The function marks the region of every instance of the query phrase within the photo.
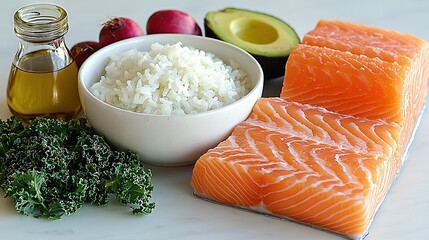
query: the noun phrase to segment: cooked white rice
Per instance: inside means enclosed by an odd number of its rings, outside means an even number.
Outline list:
[[[149,52],[138,51],[134,49],[125,52],[117,56],[112,56],[105,69],[105,73],[98,82],[89,89],[96,97],[114,106],[131,111],[162,115],[180,115],[207,111],[221,107],[236,101],[248,93],[251,87],[251,83],[244,71],[240,70],[236,64],[227,65],[214,55],[179,43],[169,45],[153,44]]]

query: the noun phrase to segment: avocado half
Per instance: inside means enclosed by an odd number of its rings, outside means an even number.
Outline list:
[[[207,13],[204,20],[205,36],[219,39],[237,46],[254,56],[261,66],[264,72],[265,79],[271,79],[285,75],[285,64],[290,53],[295,46],[301,42],[295,30],[290,25],[278,18],[264,13],[244,9],[234,8],[226,8],[221,10]]]

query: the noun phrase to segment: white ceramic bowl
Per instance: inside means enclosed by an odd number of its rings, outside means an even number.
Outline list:
[[[138,153],[143,162],[155,165],[168,166],[176,166],[193,164],[204,152],[216,145],[227,137],[235,126],[247,118],[256,101],[261,97],[263,88],[263,73],[261,67],[253,57],[244,51],[230,44],[210,38],[189,35],[169,34],[157,34],[128,39],[115,43],[101,49],[89,57],[80,68],[78,84],[80,97],[84,112],[90,124],[99,134],[104,135],[109,142],[120,149],[129,149]],[[228,64],[232,60],[240,65],[242,69],[246,71],[254,86],[252,90],[240,100],[221,108],[201,113],[178,116],[164,116],[138,113],[118,108],[108,104],[93,96],[89,89],[92,84],[98,81],[103,73],[110,56],[118,54],[130,49],[149,50],[152,43],[173,44],[179,41],[182,43],[214,54]]]

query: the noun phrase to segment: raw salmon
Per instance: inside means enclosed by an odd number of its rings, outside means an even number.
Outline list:
[[[302,44],[293,49],[287,64],[287,72],[280,97],[290,100],[324,107],[335,112],[373,119],[383,119],[392,122],[402,123],[406,109],[403,96],[408,92],[406,82],[411,80],[404,77],[411,70],[398,64],[383,61],[378,58],[370,58],[364,55],[358,55],[329,48]]]
[[[363,119],[331,112],[323,108],[291,102],[278,98],[262,98],[256,104],[250,117],[236,128],[228,139],[209,151],[198,160],[194,168],[191,182],[196,195],[234,206],[252,209],[256,211],[284,217],[337,232],[352,238],[357,238],[365,234],[375,212],[385,195],[398,169],[391,163],[399,136],[400,128],[397,124]]]
[[[364,55],[371,58],[379,58],[384,61],[391,62],[397,62],[402,65],[408,65],[412,63],[421,56],[427,45],[426,41],[412,35],[400,33],[396,31],[383,29],[365,25],[336,20],[331,20],[323,19],[319,21],[314,29],[304,35],[302,42],[304,44],[330,48],[359,55]]]
[[[303,139],[312,140],[330,145],[334,145],[341,149],[346,149],[361,153],[380,153],[387,155],[394,153],[399,138],[399,134],[400,127],[396,124],[387,124],[386,122],[376,121],[344,115],[340,116],[336,113],[317,107],[306,104],[301,104],[293,102],[288,102],[279,98],[262,98],[255,105],[250,116],[246,124],[262,122],[268,123],[264,127],[272,126],[273,130],[299,137]]]
[[[401,142],[404,146],[408,144],[418,117],[424,104],[428,90],[429,68],[429,44],[424,40],[411,35],[389,30],[353,23],[335,20],[320,20],[313,30],[305,34],[301,45],[292,52],[286,67],[287,74],[285,76],[281,97],[294,101],[322,106],[336,112],[373,119],[381,119],[391,122],[395,122],[403,126]],[[398,150],[398,156],[404,153],[405,147]]]
[[[280,98],[263,98],[257,101],[248,119],[236,127],[229,138],[202,156],[195,164],[191,181],[195,195],[223,203],[293,220],[338,233],[352,239],[362,239],[367,233],[372,220],[402,166],[406,151],[425,101],[428,90],[429,66],[429,46],[426,41],[410,35],[342,21],[321,20],[314,29],[305,35],[301,44],[294,48],[289,57]]]
[[[310,32],[306,33],[302,41],[304,44],[330,48],[359,55],[364,55],[370,58],[378,58],[384,61],[395,63],[395,62],[409,69],[408,73],[409,85],[405,87],[408,91],[407,96],[404,96],[404,100],[408,100],[411,105],[408,109],[414,109],[414,112],[408,111],[410,121],[404,121],[412,126],[406,129],[412,129],[419,114],[426,97],[429,75],[428,67],[429,63],[429,45],[427,41],[412,35],[365,25],[336,20],[330,20],[322,19],[317,24],[315,28]]]
[[[427,92],[427,67],[404,66],[395,62],[391,63],[378,59],[324,47],[302,44],[293,49],[286,66],[286,72],[281,97],[294,101],[321,106],[336,112],[373,119],[383,119],[391,122],[404,123],[413,102],[417,113],[419,113]],[[421,69],[426,70],[418,78],[417,73]]]

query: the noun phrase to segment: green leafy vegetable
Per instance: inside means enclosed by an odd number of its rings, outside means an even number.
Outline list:
[[[34,119],[31,124],[26,126],[19,118],[13,116],[8,119],[0,121],[0,186],[7,197],[11,197],[14,201],[16,210],[22,214],[53,219],[58,219],[65,215],[69,215],[75,212],[85,203],[100,205],[107,205],[110,194],[115,194],[117,199],[124,204],[131,205],[133,214],[149,214],[156,205],[150,201],[153,188],[151,181],[151,172],[143,167],[140,162],[137,154],[127,151],[117,151],[112,149],[102,136],[97,135],[93,129],[87,125],[86,119],[82,118],[65,121],[47,118]]]

